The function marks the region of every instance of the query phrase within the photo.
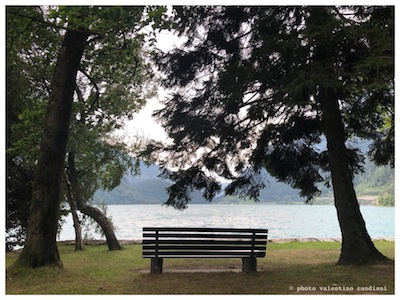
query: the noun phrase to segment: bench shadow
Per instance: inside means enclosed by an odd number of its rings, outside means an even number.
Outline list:
[[[194,266],[192,265],[190,266],[171,266],[163,269],[163,272],[160,274],[183,273],[242,273],[242,265],[228,266],[220,266],[198,265]],[[149,269],[142,269],[138,270],[134,270],[140,274],[151,274]],[[263,272],[265,271],[263,267],[259,267],[256,273]],[[153,275],[159,275],[158,273]]]

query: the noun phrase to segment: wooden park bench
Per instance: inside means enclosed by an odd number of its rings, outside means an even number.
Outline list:
[[[242,272],[257,272],[257,257],[265,257],[268,230],[264,229],[248,229],[226,228],[193,228],[143,227],[143,258],[151,258],[151,273],[162,273],[164,258],[242,258]]]

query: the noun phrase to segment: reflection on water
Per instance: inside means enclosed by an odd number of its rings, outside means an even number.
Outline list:
[[[264,228],[269,229],[269,238],[303,238],[307,237],[322,238],[337,238],[341,236],[335,208],[330,205],[267,205],[261,204],[245,205],[200,204],[202,205],[189,205],[189,208],[183,211],[179,211],[172,208],[159,205],[108,205],[108,213],[111,217],[116,228],[116,235],[118,239],[127,239],[140,240],[142,235],[142,227],[150,226],[203,227],[256,228]],[[360,206],[369,233],[372,238],[391,238],[395,236],[394,221],[395,211],[393,207]],[[71,217],[68,216],[58,240],[74,240],[74,234]],[[90,232],[93,238],[100,238],[100,235]]]

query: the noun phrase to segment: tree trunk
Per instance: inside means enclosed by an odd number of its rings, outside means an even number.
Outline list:
[[[107,243],[109,250],[121,250],[121,247],[114,233],[114,229],[112,224],[105,214],[99,209],[84,202],[79,202],[78,207],[81,212],[95,220],[100,226],[105,234]]]
[[[71,205],[71,212],[73,220],[73,224],[75,233],[75,251],[79,251],[84,250],[83,240],[82,235],[82,231],[80,221],[77,212],[76,204],[74,202],[73,204],[73,208]]]
[[[25,246],[15,265],[24,266],[34,268],[49,265],[62,266],[57,247],[56,240],[60,201],[60,191],[68,134],[76,76],[87,38],[87,33],[68,30],[65,35],[58,59],[51,87],[51,92],[46,115],[46,124],[44,129],[40,147],[38,163],[33,186],[33,192],[27,231],[27,237]]]
[[[337,264],[344,265],[352,265],[371,264],[390,260],[378,251],[374,245],[366,229],[365,223],[360,210],[353,184],[352,172],[349,167],[347,151],[345,144],[346,137],[338,101],[334,91],[331,89],[321,93],[320,100],[327,142],[329,162],[333,187],[335,204],[342,235],[342,242],[341,253]]]
[[[113,226],[111,222],[101,210],[97,208],[86,203],[81,194],[79,184],[78,178],[75,166],[74,153],[70,152],[68,156],[68,173],[71,186],[72,190],[73,199],[77,205],[77,207],[81,212],[95,220],[100,226],[105,234],[107,243],[109,250],[121,250],[121,247],[115,235]]]
[[[83,240],[82,235],[82,231],[80,221],[77,212],[77,206],[74,200],[73,200],[71,183],[70,185],[69,181],[67,184],[68,193],[68,204],[69,202],[72,217],[75,234],[75,251],[79,251],[84,250]]]

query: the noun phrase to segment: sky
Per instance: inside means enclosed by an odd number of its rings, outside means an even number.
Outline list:
[[[151,116],[154,110],[157,110],[163,108],[159,101],[165,98],[165,93],[160,89],[158,97],[155,97],[149,100],[144,108],[137,114],[133,120],[126,123],[126,127],[124,129],[124,134],[133,135],[141,135],[147,138],[163,141],[167,140],[167,135],[161,125],[156,122],[154,118]],[[168,32],[164,32],[157,35],[157,47],[165,52],[166,52],[174,48],[174,46],[182,44],[182,39]],[[232,5],[232,2],[228,1],[217,1],[218,4]],[[169,0],[156,4],[178,4]],[[367,0],[362,3],[366,5],[377,4],[374,2],[368,3],[372,1]],[[252,1],[250,5],[262,4],[263,1]],[[296,4],[297,1],[288,1],[283,4],[285,5]],[[201,3],[194,2],[190,4],[211,4],[207,0]],[[391,1],[383,1],[383,4],[392,4]],[[313,2],[324,5],[323,1],[319,2],[311,1],[311,5]],[[247,2],[239,1],[239,3],[248,4]],[[280,3],[273,0],[272,3],[278,4]]]
[[[142,110],[141,110],[135,115],[133,120],[126,122],[126,126],[123,131],[125,135],[139,135],[149,139],[153,139],[161,141],[165,141],[167,139],[167,135],[161,125],[157,123],[155,119],[152,117],[152,113],[156,110],[161,109],[163,106],[159,100],[163,100],[166,96],[166,92],[159,86],[157,96],[150,99]],[[168,32],[164,32],[157,34],[157,42],[156,46],[163,51],[166,52],[183,43],[184,39],[172,34]]]

